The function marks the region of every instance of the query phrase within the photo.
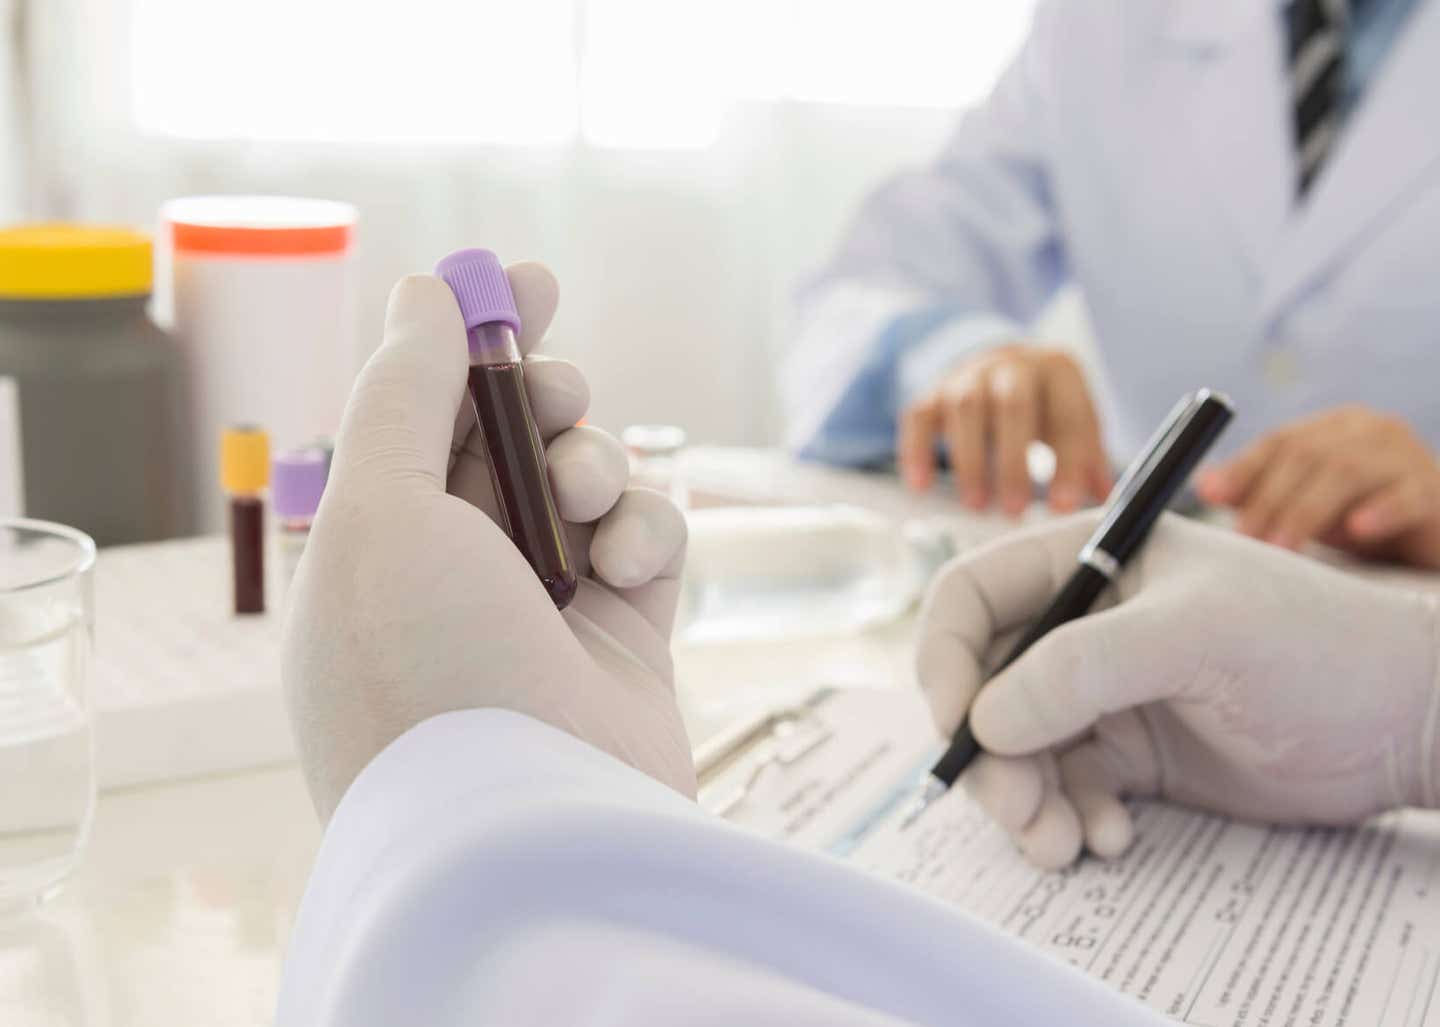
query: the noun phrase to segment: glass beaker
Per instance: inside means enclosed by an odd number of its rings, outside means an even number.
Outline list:
[[[92,643],[94,542],[73,528],[37,520],[0,518],[0,914],[29,907],[53,894],[75,865],[89,835],[96,793],[88,671]]]
[[[689,506],[688,487],[683,474],[683,458],[687,437],[685,430],[675,425],[642,424],[628,426],[622,431],[621,439],[630,459],[631,475],[630,484],[650,488],[669,496],[675,504],[683,510]]]

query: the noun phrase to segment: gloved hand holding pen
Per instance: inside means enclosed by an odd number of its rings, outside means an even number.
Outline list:
[[[1435,806],[1440,797],[1437,666],[1437,603],[1433,597],[1370,583],[1269,546],[1171,517],[1162,519],[1145,547],[1093,612],[1050,633],[980,691],[982,681],[1073,569],[1076,554],[1095,526],[1091,514],[1011,537],[955,561],[935,580],[925,604],[917,660],[938,729],[948,736],[966,714],[985,754],[960,780],[1037,865],[1057,868],[1075,859],[1083,845],[1099,856],[1114,856],[1128,847],[1133,831],[1123,795],[1159,796],[1242,818],[1285,823],[1346,823],[1401,805]]]
[[[548,455],[552,486],[581,582],[574,602],[561,614],[520,553],[493,520],[496,504],[483,446],[464,398],[468,365],[465,331],[454,295],[441,280],[419,274],[400,281],[391,295],[383,342],[356,383],[337,442],[333,474],[296,577],[286,629],[282,671],[302,764],[318,811],[327,819],[357,773],[390,742],[432,715],[489,706],[520,712],[567,731],[686,794],[695,792],[693,762],[674,696],[669,644],[685,541],[684,517],[659,493],[626,488],[629,467],[619,442],[594,427],[574,427],[588,404],[588,387],[575,365],[529,355],[551,322],[557,300],[556,279],[540,264],[520,264],[507,271],[521,319],[529,399]]]

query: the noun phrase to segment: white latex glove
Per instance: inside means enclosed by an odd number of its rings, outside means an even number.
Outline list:
[[[1290,823],[1346,823],[1395,806],[1436,804],[1437,618],[1434,598],[1368,582],[1276,548],[1167,516],[1094,613],[1050,633],[974,698],[983,679],[1069,575],[1097,520],[1092,513],[1011,537],[953,562],[932,585],[923,615],[917,667],[938,726],[948,737],[972,702],[972,729],[986,751],[962,780],[1032,861],[1049,868],[1072,862],[1084,845],[1102,858],[1120,854],[1132,839],[1133,827],[1121,795],[1159,796],[1246,819]]]
[[[575,366],[563,361],[527,356],[525,370],[528,395],[547,448],[551,481],[580,581],[578,595],[563,613],[557,611],[528,564],[491,517],[497,508],[484,453],[465,394],[468,365],[466,337],[456,300],[441,280],[421,274],[401,280],[390,296],[383,343],[359,376],[338,437],[332,475],[292,588],[284,641],[283,678],[300,757],[318,813],[328,818],[357,773],[390,742],[430,716],[468,708],[501,707],[545,721],[623,760],[682,793],[694,796],[692,756],[674,697],[668,638],[676,604],[685,538],[684,518],[668,499],[651,490],[626,490],[628,463],[619,442],[595,428],[574,426],[588,405],[588,388]],[[542,338],[558,299],[555,278],[543,265],[523,264],[507,269],[524,329],[518,344],[526,354]]]

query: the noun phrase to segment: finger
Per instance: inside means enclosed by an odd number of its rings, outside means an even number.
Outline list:
[[[944,389],[940,397],[942,424],[952,472],[959,497],[970,508],[978,510],[988,505],[990,497],[987,482],[986,433],[987,401],[985,393],[979,382],[972,376]]]
[[[1031,822],[1013,835],[1017,845],[1029,861],[1042,869],[1055,870],[1068,866],[1079,857],[1083,841],[1083,834],[1079,817],[1071,803],[1060,787],[1059,774],[1053,758],[1047,754],[1040,762],[1043,771],[1044,789],[1039,808]]]
[[[527,356],[539,346],[549,328],[558,305],[558,281],[548,267],[536,262],[523,262],[507,266],[506,273],[510,283],[521,325],[521,330],[517,343],[522,353]]]
[[[1108,493],[1109,483],[1104,457],[1097,441],[1072,439],[1055,447],[1056,467],[1049,489],[1048,504],[1055,513],[1068,513],[1079,509],[1088,499],[1103,500]]]
[[[901,415],[897,440],[897,457],[905,484],[914,491],[926,491],[934,483],[936,456],[935,448],[941,430],[941,418],[938,398],[928,397],[909,407]]]
[[[959,614],[964,620],[955,622],[953,630],[937,626],[923,633],[917,645],[916,670],[936,728],[945,738],[953,735],[966,715],[984,678],[984,669],[977,636],[989,629],[989,613],[977,605],[977,609]],[[930,613],[921,616],[928,622]],[[958,607],[958,601],[949,604]]]
[[[1097,418],[1084,377],[1068,358],[1057,357],[1050,364],[1043,385],[1043,408],[1045,412],[1043,436],[1056,454],[1056,467],[1049,491],[1050,506],[1058,512],[1068,512],[1078,508],[1088,495],[1102,501],[1109,488],[1108,463],[1104,454]]]
[[[1014,835],[1034,820],[1040,809],[1045,790],[1043,772],[1039,761],[1033,758],[1007,758],[982,754],[965,771],[960,780],[965,790],[1007,833]]]
[[[1180,675],[1152,674],[1137,661],[1114,658],[1133,649],[1136,641],[1147,637],[1158,628],[1140,604],[1126,603],[1073,621],[1046,635],[1005,671],[991,679],[975,700],[969,719],[979,744],[994,754],[1013,756],[1032,754],[1089,731],[1101,716],[1168,697],[1180,684]]]
[[[483,448],[477,428],[470,444],[456,455],[448,474],[446,488],[447,492],[477,508],[497,523],[501,521],[498,499],[496,495],[487,459],[483,454]]]
[[[1384,487],[1362,501],[1346,518],[1345,527],[1355,538],[1367,543],[1380,542],[1418,526],[1435,515],[1432,498],[1429,491],[1420,479],[1410,476]]]
[[[1102,445],[1100,462],[1091,467],[1089,481],[1090,492],[1098,501],[1103,502],[1107,501],[1114,486],[1115,478],[1108,459]]]
[[[645,488],[626,489],[614,506],[600,521],[591,544],[591,560],[597,576],[617,588],[634,589],[663,576],[674,576],[679,574],[678,560],[682,555],[687,533],[684,517],[671,501],[661,493]]]
[[[687,533],[686,521],[680,511],[666,496],[649,489],[633,488],[626,490],[612,508],[598,523],[590,548],[591,563],[596,575],[614,588],[666,637],[671,628],[678,599]]]
[[[546,449],[550,483],[560,517],[565,521],[583,523],[599,519],[616,504],[627,484],[629,475],[628,458],[620,443],[603,430],[589,426],[579,426],[559,434]]]
[[[1322,537],[1343,520],[1346,513],[1360,499],[1375,488],[1383,478],[1384,472],[1352,460],[1348,464],[1330,463],[1314,472],[1297,491],[1293,498],[1279,514],[1270,535],[1274,544],[1297,550],[1306,543]]]
[[[987,376],[990,422],[997,487],[1002,507],[1009,514],[1018,515],[1029,505],[1032,489],[1028,466],[1028,447],[1039,435],[1038,384],[1033,367],[1023,359],[1012,359],[995,365]]]
[[[566,360],[541,356],[530,356],[525,359],[524,368],[526,391],[541,438],[547,442],[562,432],[574,427],[585,416],[590,399],[590,391],[585,377],[576,365]]]
[[[1279,519],[1292,504],[1307,482],[1319,469],[1317,462],[1309,454],[1290,447],[1281,447],[1256,479],[1237,509],[1237,531],[1255,538],[1271,540]]]
[[[916,651],[917,675],[938,729],[947,736],[953,733],[974,698],[985,673],[985,659],[993,641],[1007,631],[1033,620],[1048,602],[1062,579],[1073,569],[1075,556],[1094,528],[1095,516],[1087,515],[1034,531],[1014,535],[954,560],[938,573],[924,600]]]
[[[1101,858],[1114,858],[1124,853],[1133,841],[1134,829],[1130,813],[1120,798],[1120,783],[1107,762],[1105,754],[1096,742],[1087,740],[1065,754],[1059,760],[1062,788],[1079,817],[1087,849]]]
[[[444,487],[455,414],[466,386],[467,354],[464,326],[453,294],[445,283],[429,275],[412,275],[401,280],[392,291],[387,309],[383,343],[362,369],[348,402],[337,440],[333,464],[336,481],[355,479],[418,482],[438,490]]]
[[[483,440],[478,431],[477,415],[471,398],[468,392],[462,396],[456,412],[453,424],[448,469],[453,473],[455,465],[463,450],[469,449],[475,455],[483,454]]]
[[[1277,433],[1263,438],[1237,457],[1225,463],[1203,470],[1196,480],[1196,491],[1204,501],[1212,505],[1233,506],[1242,502],[1254,486],[1261,474],[1271,461],[1283,438]]]

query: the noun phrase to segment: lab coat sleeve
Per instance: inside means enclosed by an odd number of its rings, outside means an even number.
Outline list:
[[[676,793],[559,730],[511,712],[474,710],[433,717],[391,744],[355,781],[328,826],[291,939],[276,1022],[281,1027],[358,1027],[415,1023],[449,1025],[730,1024],[859,1027],[902,1024],[1005,1025],[1071,1023],[1156,1027],[1162,1019],[1066,966],[942,905],[829,859],[785,848],[716,821]]]
[[[1017,338],[1063,282],[1068,270],[1047,169],[1055,62],[1051,54],[1061,2],[1040,4],[1028,40],[983,105],[966,114],[942,152],[928,167],[895,175],[868,198],[828,266],[800,292],[794,345],[781,366],[780,390],[789,446],[803,456],[852,466],[891,458],[897,414],[960,358],[983,347]]]

